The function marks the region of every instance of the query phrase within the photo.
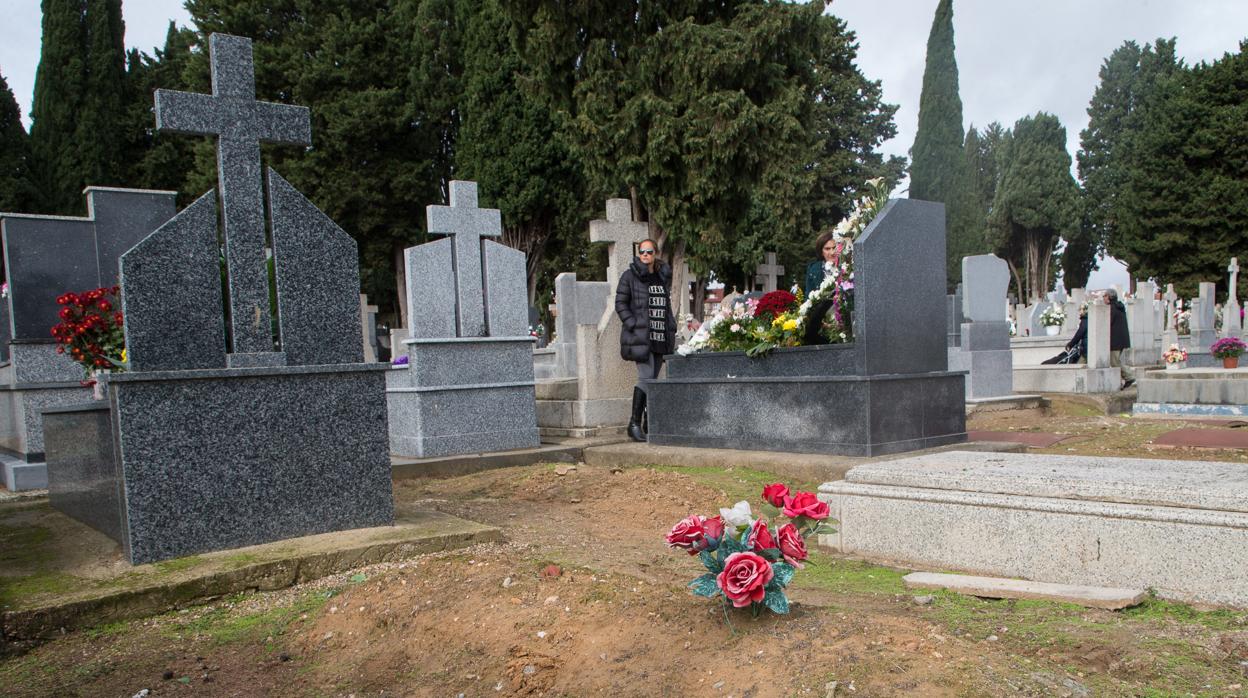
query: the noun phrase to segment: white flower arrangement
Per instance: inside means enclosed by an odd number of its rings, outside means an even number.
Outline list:
[[[1043,312],[1040,318],[1041,324],[1045,326],[1061,326],[1065,323],[1066,316],[1062,308],[1057,305],[1051,305]]]

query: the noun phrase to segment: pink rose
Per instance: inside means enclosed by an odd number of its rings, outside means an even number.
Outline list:
[[[761,518],[752,525],[747,541],[747,546],[756,551],[760,552],[765,549],[776,548],[776,543],[765,522]]]
[[[707,538],[722,539],[725,530],[724,523],[721,516],[718,515],[713,517],[707,518],[702,521],[704,536]]]
[[[805,517],[816,520],[825,519],[831,514],[827,503],[820,501],[814,493],[808,492],[799,492],[794,495],[785,497],[783,504],[783,515],[789,518]]]
[[[734,607],[741,608],[763,600],[766,594],[765,587],[772,579],[774,574],[767,560],[753,552],[741,552],[730,555],[725,562],[724,568],[717,577],[717,584]]]
[[[704,528],[704,517],[696,515],[690,515],[676,524],[666,538],[667,543],[670,547],[684,549],[691,555],[695,555],[706,547]]]
[[[804,567],[800,561],[807,559],[808,553],[803,539],[795,525],[791,523],[787,523],[778,530],[777,534],[778,546],[786,562],[791,564],[798,568]]]
[[[774,483],[764,487],[762,494],[763,499],[773,506],[778,507],[782,507],[784,502],[784,498],[789,495],[789,490],[783,483]]]

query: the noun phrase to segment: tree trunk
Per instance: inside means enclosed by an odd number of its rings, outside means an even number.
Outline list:
[[[405,261],[405,244],[395,241],[392,247],[393,254],[392,258],[396,283],[396,287],[398,315],[398,327],[408,328],[407,287]]]
[[[1026,303],[1026,298],[1022,281],[1018,268],[1012,260],[1007,258],[1006,261],[1015,284],[1018,298],[1020,303]]]

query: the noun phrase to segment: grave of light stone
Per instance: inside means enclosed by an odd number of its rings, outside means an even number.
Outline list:
[[[1126,314],[1131,345],[1129,349],[1123,351],[1122,361],[1131,366],[1149,366],[1159,364],[1162,360],[1158,349],[1159,333],[1155,325],[1156,319],[1155,297],[1156,285],[1149,281],[1137,281],[1135,297],[1125,300]]]
[[[1189,323],[1191,335],[1192,347],[1188,353],[1208,354],[1211,346],[1216,339],[1215,328],[1215,298],[1216,285],[1211,282],[1200,282],[1198,286],[1199,292],[1198,298],[1193,299]]]
[[[393,508],[387,436],[384,365],[362,363],[356,243],[271,168],[266,171],[281,347],[275,349],[271,332],[259,142],[308,144],[311,122],[306,108],[255,101],[251,40],[214,33],[209,40],[213,95],[156,92],[157,129],[218,136],[219,191],[206,193],[121,256],[120,281],[130,371],[111,377],[108,402],[44,410],[52,506],[118,539],[132,564],[331,531],[392,524]],[[218,194],[223,218],[232,335],[227,345],[218,238]]]
[[[501,211],[479,207],[476,182],[451,181],[448,206],[427,206],[428,231],[448,237],[405,250],[410,336],[402,341],[407,348],[408,365],[386,375],[391,451],[404,456],[427,457],[528,448],[539,446],[534,390],[533,341],[527,330],[527,287],[524,254],[487,238],[502,236]]]
[[[561,331],[575,344],[569,347],[560,339],[561,353],[557,361],[560,372],[556,380],[539,385],[539,422],[544,433],[554,436],[588,436],[621,432],[628,421],[636,375],[634,366],[620,357],[619,339],[622,326],[614,307],[614,293],[620,277],[634,260],[634,245],[649,236],[648,224],[633,221],[630,201],[626,199],[611,199],[606,202],[606,218],[590,221],[590,241],[608,243],[607,282],[580,282],[571,274],[561,274],[556,281]]]
[[[1237,259],[1233,257],[1227,269],[1229,276],[1228,299],[1223,308],[1223,314],[1222,333],[1223,337],[1239,337],[1243,332],[1243,327],[1240,304],[1237,298],[1237,289],[1239,269]]]
[[[771,292],[777,290],[779,279],[784,275],[785,270],[784,266],[777,264],[777,256],[775,252],[766,252],[766,262],[756,267],[755,280],[755,285],[761,285],[764,292]]]
[[[49,330],[59,322],[57,297],[66,292],[80,292],[118,283],[118,258],[127,249],[174,215],[175,211],[175,192],[88,187],[85,192],[88,214],[85,218],[0,213],[8,297],[0,301],[0,384],[0,444],[5,486],[12,491],[47,487],[42,408],[79,403],[90,398],[91,390],[82,386],[85,371],[66,354],[58,354]]]
[[[376,328],[377,329],[376,319],[378,307],[368,303],[367,294],[359,294],[360,302],[361,336],[363,350],[363,356],[366,363],[376,362],[378,345]]]
[[[888,202],[855,244],[855,303],[853,311],[854,343],[777,349],[762,357],[750,358],[743,352],[711,352],[669,357],[667,378],[646,382],[649,398],[650,442],[661,445],[838,454],[864,456],[926,448],[965,440],[964,372],[948,371],[946,338],[945,217],[943,204],[896,198]]]
[[[959,283],[954,294],[947,295],[947,326],[946,330],[948,347],[955,348],[961,345],[961,326],[964,321],[963,306],[964,284]]]
[[[961,338],[958,347],[949,350],[949,366],[951,370],[969,371],[966,383],[966,398],[972,400],[1009,396],[1013,394],[1013,361],[1009,333],[1009,324],[1002,302],[1010,281],[1008,264],[993,254],[963,257],[962,262],[962,300],[964,321],[960,325]]]
[[[1088,353],[1086,363],[1074,365],[1015,365],[1013,372],[1014,390],[1018,392],[1039,393],[1053,392],[1074,393],[1105,393],[1119,391],[1122,382],[1120,368],[1110,366],[1110,308],[1098,297],[1089,302],[1087,339]]]

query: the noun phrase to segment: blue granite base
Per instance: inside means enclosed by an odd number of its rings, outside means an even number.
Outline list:
[[[935,372],[906,375],[779,375],[738,377],[729,372],[711,370],[717,355],[697,355],[703,376],[649,381],[649,442],[665,445],[863,456],[890,454],[966,441],[964,372]],[[674,358],[669,365],[669,376],[684,376],[684,358]],[[724,365],[734,367],[740,361],[727,355]],[[773,362],[780,371],[789,363]]]
[[[52,502],[58,509],[105,532],[116,531],[127,557],[135,564],[325,532],[392,524],[393,512],[383,366],[348,364],[335,366],[230,369],[122,374],[110,380],[111,407],[108,430],[103,429],[99,408],[74,411],[70,408],[45,412]],[[107,500],[110,486],[117,491],[116,505]]]
[[[27,462],[40,462],[44,460],[43,410],[53,407],[76,404],[91,400],[92,389],[81,385],[78,380],[64,382],[18,383],[0,387],[0,450]]]
[[[1147,403],[1135,402],[1133,406],[1133,413],[1139,415],[1167,415],[1197,417],[1248,417],[1248,405],[1179,403]]]

